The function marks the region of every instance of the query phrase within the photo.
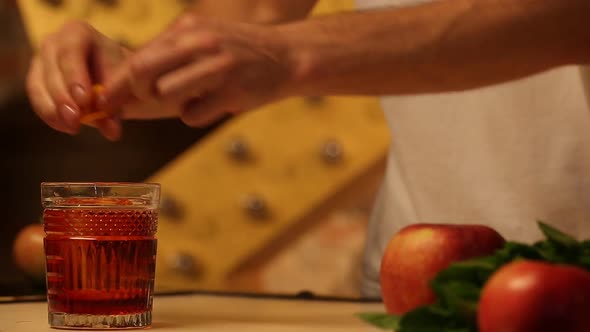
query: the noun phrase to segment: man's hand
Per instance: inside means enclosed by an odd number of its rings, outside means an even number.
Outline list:
[[[79,131],[81,115],[90,111],[93,106],[93,84],[99,83],[109,79],[115,66],[125,58],[126,51],[116,43],[103,35],[85,23],[77,22],[68,23],[59,31],[47,37],[43,42],[40,51],[32,60],[27,78],[27,91],[33,108],[37,115],[50,126],[59,131],[74,135]],[[113,118],[98,120],[95,125],[106,138],[113,140],[117,140],[121,133],[121,129],[119,121]]]
[[[181,17],[164,32],[141,49],[131,55],[113,77],[105,82],[107,107],[122,109],[121,117],[139,119],[169,117],[179,117],[189,126],[204,126],[218,120],[226,114],[249,110],[288,95],[288,82],[292,74],[289,62],[287,48],[273,27],[248,24],[216,21],[202,18],[195,14],[189,13]],[[149,104],[153,107],[143,107]]]

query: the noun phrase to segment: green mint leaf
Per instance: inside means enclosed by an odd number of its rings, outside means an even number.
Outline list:
[[[565,264],[585,267],[584,266],[583,257],[588,256],[586,253],[585,242],[578,242],[575,238],[539,221],[539,226],[547,238],[545,241],[539,241],[533,245],[540,255],[542,260],[552,263],[559,264]]]
[[[538,221],[539,227],[548,240],[553,243],[561,246],[567,248],[578,247],[579,243],[576,239],[545,223]]]
[[[590,255],[584,255],[579,258],[578,263],[577,265],[585,269],[590,271]]]
[[[400,317],[392,315],[385,313],[372,313],[369,312],[365,313],[360,313],[356,315],[364,321],[372,325],[381,329],[395,331],[399,330],[399,325]]]
[[[501,249],[498,256],[502,260],[502,264],[508,263],[517,258],[534,259],[540,259],[542,258],[539,254],[535,248],[529,245],[516,242],[508,242],[503,249]]]
[[[450,281],[456,281],[460,280],[469,283],[477,283],[475,284],[483,283],[497,268],[501,262],[496,256],[488,256],[459,262],[457,262],[452,264],[448,267],[437,274],[437,275],[431,284],[441,284]]]
[[[481,289],[481,285],[468,283],[461,281],[453,281],[441,284],[434,285],[439,301],[444,307],[449,309],[462,316],[467,320],[472,320],[476,319],[477,307]]]
[[[534,247],[540,255],[542,260],[553,263],[576,263],[579,251],[574,247],[564,247],[553,242],[549,241],[542,241],[534,244]]]

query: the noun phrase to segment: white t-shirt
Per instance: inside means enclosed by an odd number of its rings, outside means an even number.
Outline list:
[[[397,97],[383,96],[382,106],[390,127],[392,139],[385,179],[377,199],[369,227],[364,263],[363,294],[370,297],[380,297],[379,270],[382,254],[389,240],[401,227],[414,223],[471,223],[486,224],[496,229],[509,240],[532,242],[542,237],[536,226],[536,220],[543,220],[581,238],[590,238],[590,111],[587,105],[579,67],[568,67],[554,70],[514,82],[466,92]],[[357,0],[358,5],[363,8],[391,5],[406,5],[418,1],[386,0]]]

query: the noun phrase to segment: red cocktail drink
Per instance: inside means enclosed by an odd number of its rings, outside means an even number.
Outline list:
[[[151,325],[151,317],[157,242],[156,237],[159,194],[159,186],[152,184],[130,184],[108,183],[87,184],[67,183],[43,183],[42,188],[44,209],[45,247],[46,256],[49,321],[50,326],[64,328],[122,328],[145,327]]]

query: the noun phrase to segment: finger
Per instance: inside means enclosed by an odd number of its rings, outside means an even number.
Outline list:
[[[117,108],[132,96],[136,96],[140,100],[147,100],[157,98],[155,80],[162,74],[177,68],[189,62],[203,53],[210,53],[218,50],[218,40],[209,34],[189,34],[176,39],[173,44],[168,47],[159,47],[155,46],[145,48],[132,55],[125,67],[119,70],[113,75],[112,79],[105,83],[107,103],[113,108]]]
[[[203,127],[213,123],[225,116],[227,110],[232,109],[231,105],[229,103],[228,99],[219,94],[210,94],[203,98],[195,98],[187,103],[181,115],[181,120],[187,125],[193,127]]]
[[[111,141],[115,141],[119,140],[122,134],[122,129],[121,120],[116,116],[107,116],[94,119],[84,124],[90,127],[97,129],[104,137]]]
[[[187,12],[187,13],[180,15],[174,20],[171,22],[162,35],[169,35],[178,33],[189,30],[198,29],[206,21],[202,16],[198,15],[193,12]]]
[[[85,109],[89,108],[92,101],[91,82],[88,60],[91,34],[84,28],[80,26],[73,26],[72,29],[78,29],[77,33],[73,34],[64,41],[64,44],[58,52],[58,68],[62,75],[65,85],[74,101],[81,109]]]
[[[130,63],[131,84],[135,87],[135,93],[140,99],[145,96],[152,97],[155,92],[155,80],[162,74],[189,63],[200,53],[208,51],[215,47],[213,38],[209,35],[198,35],[191,34],[187,35],[181,35],[181,37],[172,39],[165,45],[156,45],[143,49],[134,56]]]
[[[43,76],[42,64],[38,56],[36,56],[32,59],[27,78],[26,88],[33,110],[39,117],[43,121],[52,128],[58,131],[68,133],[69,132],[61,117],[57,112],[57,108],[55,103],[45,86]]]
[[[151,47],[157,44],[164,44],[172,42],[181,33],[192,27],[193,25],[188,23],[192,20],[187,17],[190,15],[182,15],[166,25],[162,32],[154,38],[150,40],[142,46],[142,48]]]
[[[187,99],[204,95],[222,84],[234,60],[230,56],[220,55],[220,56],[205,57],[203,61],[196,61],[191,64],[164,75],[156,83],[158,95],[165,99]]]
[[[53,41],[48,41],[41,54],[42,66],[45,75],[43,75],[46,88],[57,107],[57,112],[59,113],[63,120],[69,133],[74,134],[78,132],[80,124],[79,123],[79,111],[65,84],[63,77],[58,65],[58,60],[57,47]]]
[[[195,14],[191,13],[186,13],[188,14],[181,15],[176,19],[173,21],[169,29],[171,31],[178,31],[194,27],[201,19],[198,18]]]
[[[125,104],[130,103],[133,99],[137,99],[133,93],[133,90],[131,89],[129,69],[127,64],[120,66],[113,71],[108,79],[104,83],[104,88],[102,96],[99,97],[97,106],[101,109],[118,109]]]
[[[97,30],[93,33],[95,40],[95,47],[100,50],[96,52],[100,54],[94,59],[93,67],[91,72],[92,82],[96,83],[97,82],[103,83],[108,80],[109,80],[113,72],[123,64],[125,60],[133,54],[133,51],[117,43],[113,40],[104,35],[100,34]]]
[[[177,39],[180,34],[186,29],[178,26],[172,23],[169,27],[163,30],[163,32],[158,35],[153,39],[144,44],[141,48],[142,49],[154,47],[160,47],[164,45],[169,45],[173,44],[175,39]]]
[[[111,141],[117,141],[121,139],[122,133],[122,129],[121,122],[119,119],[112,117],[108,118],[101,119],[96,121],[96,126],[100,133],[106,138]]]

